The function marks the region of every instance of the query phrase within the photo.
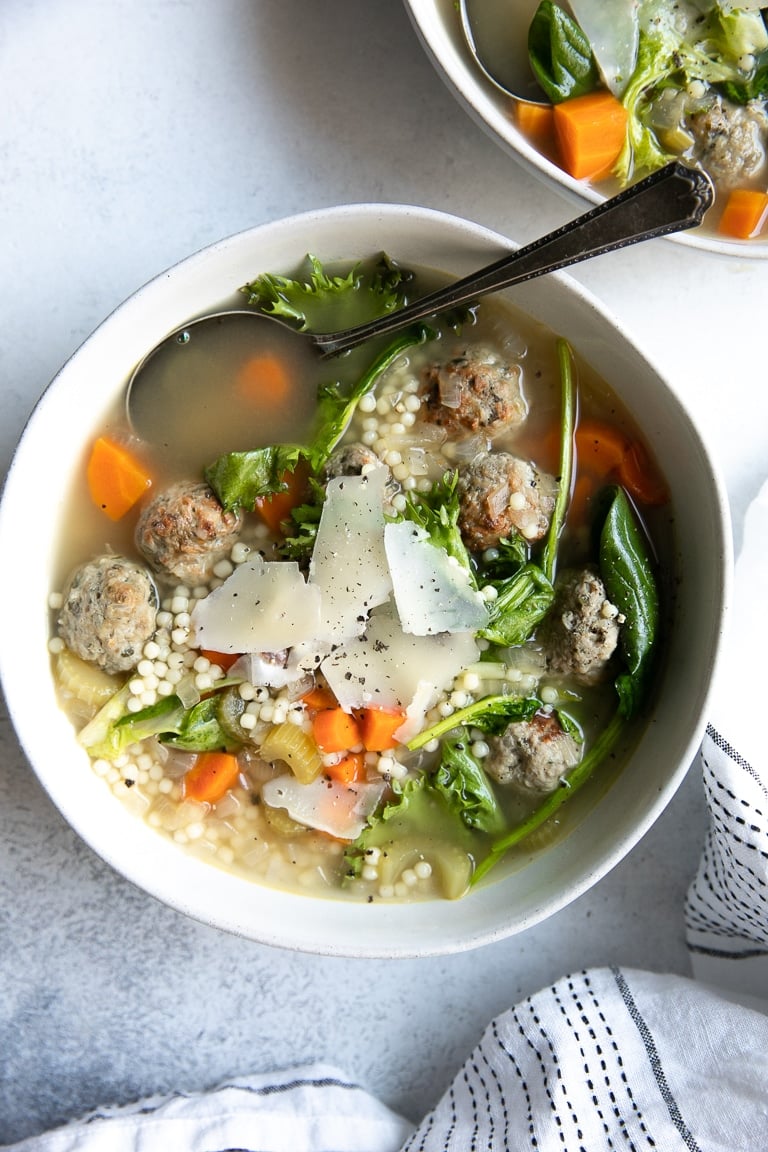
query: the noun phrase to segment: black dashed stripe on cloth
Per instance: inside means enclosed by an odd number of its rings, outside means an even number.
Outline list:
[[[730,923],[741,923],[747,930],[755,929],[760,932],[767,919],[755,909],[764,904],[768,914],[768,900],[762,890],[764,886],[758,877],[748,881],[744,875],[746,870],[740,860],[733,857],[727,842],[721,844],[719,838],[728,835],[722,832],[707,840],[706,851],[702,855],[702,864],[693,890],[701,892],[702,900],[707,903],[705,891],[710,894],[709,906],[724,899],[727,904]],[[746,889],[747,897],[741,894]]]
[[[608,1148],[614,1147],[610,1134],[610,1130],[601,1107],[592,1077],[589,1055],[583,1042],[578,1027],[574,1024],[569,1015],[565,1004],[557,992],[556,985],[552,991],[556,1003],[574,1037],[575,1042],[579,1045],[579,1051],[583,1061],[583,1070],[587,1086],[592,1095],[592,1101],[597,1115],[602,1125]],[[568,983],[568,988],[571,994],[582,1021],[586,1022],[583,1006],[575,987],[574,980],[570,979]]]
[[[700,954],[743,957],[755,954],[755,947],[768,946],[768,831],[764,807],[759,798],[768,795],[768,789],[752,765],[710,724],[702,746],[701,763],[710,816],[710,826],[696,875],[689,887],[685,905],[685,918],[689,949]]]
[[[622,972],[615,967],[611,970],[627,1010],[641,1037],[654,1078],[671,1120],[687,1148],[692,1152],[702,1152],[684,1120],[666,1078],[654,1039],[635,1002],[628,984]]]
[[[493,1060],[489,1058],[487,1048],[488,1032],[479,1046],[478,1054],[486,1069],[486,1074],[493,1086],[493,1098],[487,1085],[486,1090],[489,1114],[491,1117],[491,1134],[495,1133],[496,1125],[493,1116],[497,1117],[501,1125],[501,1137],[503,1141],[503,1150],[509,1149],[508,1138],[510,1117],[504,1088]]]
[[[499,1032],[498,1023],[494,1019],[490,1030],[500,1051],[504,1053],[507,1062],[511,1064],[515,1074],[526,1105],[526,1126],[530,1141],[530,1146],[533,1150],[539,1148],[533,1120],[533,1102],[526,1079],[515,1056],[505,1044]]]
[[[582,1143],[582,1134],[577,1116],[567,1090],[557,1051],[540,1019],[533,1002],[529,1000],[526,1005],[535,1029],[547,1048],[557,1087],[565,1105],[570,1119],[574,1139],[579,1140],[578,1152],[587,1152]],[[570,1152],[576,1152],[577,1146],[570,1142],[564,1129],[563,1117],[555,1099],[555,1094],[550,1086],[547,1070],[547,1063],[542,1057],[538,1046],[524,1029],[525,1040],[536,1055],[540,1068],[543,1086],[550,1104],[551,1113],[557,1127],[558,1137],[563,1146]]]
[[[471,1063],[471,1068],[483,1093],[484,1099],[482,1109],[477,1096],[473,1091],[473,1105],[476,1109],[474,1116],[474,1126],[470,1144],[470,1152],[482,1152],[483,1147],[479,1142],[481,1136],[479,1116],[487,1123],[487,1130],[485,1136],[488,1142],[485,1147],[493,1146],[495,1131],[495,1126],[491,1104],[491,1099],[487,1084],[476,1060]]]
[[[722,751],[736,764],[750,775],[762,790],[768,801],[768,788],[758,773],[746,759],[739,754],[727,740],[709,723],[706,729],[706,734],[718,748]]]
[[[623,1057],[610,1026],[600,1005],[597,993],[589,974],[585,972],[582,976],[585,990],[585,994],[589,994],[594,1009],[606,1035],[618,1069],[618,1077],[628,1101],[632,1115],[645,1144],[650,1148],[656,1148],[657,1144],[650,1133],[645,1119],[627,1077]],[[622,1117],[621,1124],[623,1133],[630,1146],[634,1150],[636,1146],[632,1141],[629,1133],[628,1124]]]

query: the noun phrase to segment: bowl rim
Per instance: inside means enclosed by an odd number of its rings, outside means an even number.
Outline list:
[[[430,61],[445,85],[470,118],[498,145],[532,175],[547,184],[572,203],[599,205],[607,198],[585,181],[576,180],[532,146],[524,135],[517,129],[511,116],[504,111],[503,102],[510,102],[474,64],[457,31],[452,38],[445,21],[440,0],[403,0],[413,26]],[[694,229],[662,237],[666,241],[731,259],[768,260],[768,240],[728,240]]]
[[[61,780],[43,759],[41,738],[28,717],[18,726],[22,690],[6,641],[12,613],[9,600],[10,577],[0,574],[0,677],[11,720],[25,754],[44,790],[76,833],[114,870],[147,893],[195,920],[263,944],[317,954],[365,958],[412,958],[466,951],[523,931],[560,910],[584,893],[626,856],[661,814],[684,779],[703,734],[713,678],[703,685],[696,706],[697,719],[676,754],[676,765],[630,830],[565,887],[511,921],[488,911],[493,890],[504,883],[482,886],[458,903],[461,908],[474,901],[469,929],[419,940],[421,924],[441,923],[434,907],[449,901],[375,907],[376,934],[369,934],[359,911],[372,912],[366,905],[332,900],[345,929],[339,937],[316,941],[301,924],[309,907],[328,906],[328,899],[298,896],[230,875],[188,855],[144,825],[153,842],[146,867],[143,860],[126,859],[118,840],[95,830],[92,805],[101,808],[101,800],[90,797],[86,809],[74,807]],[[96,343],[109,339],[113,326],[131,318],[164,293],[179,275],[201,275],[211,261],[224,261],[242,246],[322,229],[348,228],[353,218],[362,234],[370,235],[378,221],[394,228],[434,226],[441,232],[432,243],[476,243],[489,251],[512,244],[497,232],[447,212],[410,205],[367,203],[342,205],[300,213],[240,231],[197,250],[148,281],[108,315],[59,370],[34,407],[15,450],[0,500],[0,548],[14,531],[11,501],[15,498],[29,445],[47,416],[49,407]],[[726,491],[691,411],[684,406],[664,376],[635,344],[624,328],[595,297],[562,271],[546,279],[608,330],[658,379],[672,404],[679,408],[710,471],[713,525],[721,557],[710,650],[713,668],[719,658],[730,596],[730,523]],[[225,915],[207,903],[215,895],[244,888],[258,893],[257,904],[269,914],[255,929],[247,914],[229,909]],[[120,805],[101,781],[95,780],[115,813],[109,817],[113,827],[123,826],[116,813],[141,826],[143,822]],[[573,834],[545,854],[560,852],[567,858]],[[173,884],[193,877],[193,890]],[[590,812],[578,827],[590,823]],[[293,924],[286,927],[286,910]],[[67,728],[59,725],[63,740]]]

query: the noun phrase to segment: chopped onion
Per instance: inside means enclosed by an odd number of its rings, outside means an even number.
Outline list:
[[[181,679],[176,686],[175,693],[179,698],[184,708],[189,709],[199,703],[201,697],[200,692],[195,683],[195,676],[191,673],[187,673]]]
[[[462,395],[461,381],[458,374],[448,373],[443,369],[438,372],[438,390],[441,404],[445,407],[454,409],[458,409],[461,403]]]

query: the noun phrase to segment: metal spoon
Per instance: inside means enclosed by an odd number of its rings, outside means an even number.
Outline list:
[[[151,431],[152,397],[158,378],[154,370],[161,363],[167,373],[169,357],[181,356],[193,333],[198,344],[208,336],[222,343],[227,323],[255,324],[254,339],[259,340],[258,326],[265,321],[283,330],[282,342],[302,357],[337,356],[377,336],[398,331],[412,323],[462,305],[473,303],[480,297],[610,251],[650,239],[689,229],[698,225],[715,198],[711,179],[703,172],[675,161],[567,224],[482,269],[377,320],[339,332],[323,334],[299,332],[256,311],[237,310],[200,317],[171,332],[136,367],[129,382],[126,402],[129,420],[138,433]],[[211,387],[220,408],[222,399],[221,374],[216,372],[216,355],[211,355]]]
[[[505,94],[523,102],[548,105],[552,103],[537,82],[530,65],[528,51],[528,30],[539,5],[539,0],[459,0],[458,7],[463,34],[470,52],[486,78]]]

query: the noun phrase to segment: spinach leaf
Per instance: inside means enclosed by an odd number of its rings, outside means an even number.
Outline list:
[[[768,97],[768,62],[763,62],[749,79],[743,82],[725,81],[715,86],[729,100],[736,104],[745,105],[751,101]]]
[[[238,745],[232,741],[222,726],[219,719],[219,696],[215,694],[201,699],[198,704],[183,713],[172,727],[163,730],[159,738],[161,742],[183,750],[200,752],[205,751],[230,750]]]
[[[489,624],[477,634],[493,643],[505,647],[523,644],[546,614],[551,606],[554,596],[553,586],[538,566],[533,564],[526,564],[517,574],[503,581],[493,582],[498,594],[496,598],[486,602],[490,618]]]
[[[219,721],[219,709],[220,693],[213,693],[190,708],[185,708],[178,696],[174,695],[162,698],[137,712],[124,714],[113,724],[109,739],[113,757],[130,745],[155,735],[162,743],[190,751],[228,750],[239,745],[232,741]]]
[[[590,92],[599,85],[599,75],[590,44],[580,27],[563,9],[548,0],[542,0],[534,16],[529,29],[528,46],[530,63],[536,79],[550,100],[555,103]]]
[[[624,490],[618,487],[613,490],[612,499],[600,535],[599,562],[601,575],[609,597],[625,618],[620,634],[620,649],[626,671],[618,676],[615,683],[622,716],[628,718],[635,714],[642,703],[649,686],[649,676],[656,650],[659,622],[659,594],[649,547]]]
[[[492,788],[481,766],[468,749],[466,743],[459,739],[449,739],[443,742],[441,763],[432,780],[432,785],[444,798],[451,808],[455,809],[467,826],[493,835],[499,833],[504,826],[504,817]]]
[[[310,444],[305,451],[313,470],[318,472],[343,435],[361,398],[373,388],[379,376],[408,348],[436,338],[436,333],[425,324],[419,323],[411,326],[401,333],[380,353],[347,394],[343,394],[338,384],[327,385],[320,389],[318,403],[315,429]]]
[[[406,746],[411,750],[416,750],[460,726],[471,725],[485,732],[494,734],[504,730],[508,724],[514,721],[530,719],[541,706],[541,701],[533,697],[522,697],[510,695],[495,695],[482,698],[454,713],[416,735]]]

